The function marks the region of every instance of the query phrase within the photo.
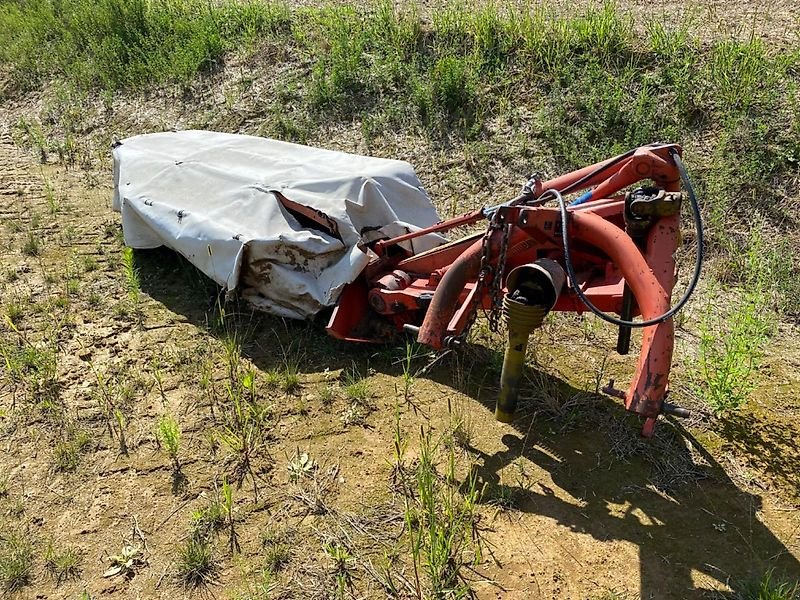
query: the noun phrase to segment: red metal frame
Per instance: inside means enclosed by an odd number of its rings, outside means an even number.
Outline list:
[[[676,145],[640,147],[628,158],[617,157],[538,184],[532,198],[549,189],[579,191],[592,187],[592,200],[570,208],[569,231],[572,262],[583,293],[604,312],[620,313],[625,283],[633,292],[638,313],[645,319],[653,319],[668,311],[675,278],[674,254],[679,244],[679,216],[660,217],[648,231],[645,243],[637,243],[625,232],[623,188],[647,179],[669,192],[680,190],[680,175],[669,153],[682,150]],[[482,232],[413,256],[388,250],[399,243],[425,234],[477,223],[487,217],[481,209],[417,232],[374,243],[375,258],[358,280],[345,288],[327,328],[331,336],[352,341],[384,341],[392,331],[401,331],[406,324],[419,326],[418,341],[438,350],[465,332],[477,307],[488,309],[492,305],[486,287],[477,285],[483,251]],[[671,319],[644,329],[637,371],[624,397],[625,408],[646,418],[643,434],[650,435],[666,394],[673,348],[673,324]],[[560,235],[561,212],[557,207],[515,205],[500,206],[497,218],[511,225],[504,272],[543,257],[565,263]],[[553,310],[583,312],[586,308],[570,286],[565,286]],[[494,234],[489,240],[491,258],[498,256],[500,237]],[[601,168],[601,172],[581,183],[582,179]]]

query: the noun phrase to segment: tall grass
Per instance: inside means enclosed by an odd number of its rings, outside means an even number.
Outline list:
[[[649,21],[643,34],[636,33],[633,18],[610,2],[566,17],[542,5],[532,8],[493,4],[477,7],[455,0],[422,17],[411,4],[404,6],[381,0],[358,7],[337,5],[291,8],[279,1],[131,0],[14,0],[0,4],[0,59],[12,72],[6,95],[40,86],[52,77],[87,90],[137,89],[165,82],[189,83],[198,74],[217,68],[231,51],[246,54],[266,44],[279,44],[291,68],[280,70],[288,85],[281,85],[268,117],[279,134],[303,141],[311,128],[337,120],[361,119],[366,137],[375,137],[380,128],[399,131],[413,128],[436,138],[504,138],[516,131],[552,171],[576,168],[640,144],[662,140],[690,144],[689,161],[708,216],[710,246],[726,253],[732,245],[730,222],[746,225],[756,213],[779,231],[789,231],[799,218],[792,201],[800,168],[800,51],[772,46],[756,38],[701,41],[681,22]],[[796,302],[798,261],[787,247],[780,274],[787,313],[800,313]]]
[[[279,29],[287,22],[288,14],[282,6],[270,3],[212,3],[201,0],[163,0],[156,2],[145,0],[28,0],[24,2],[7,2],[0,6],[0,59],[13,64],[16,82],[24,88],[36,87],[49,76],[56,75],[67,77],[84,86],[100,86],[110,90],[172,80],[186,81],[201,71],[211,69],[218,65],[225,52],[250,43],[258,37]]]

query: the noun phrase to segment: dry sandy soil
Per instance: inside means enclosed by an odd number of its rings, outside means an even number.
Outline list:
[[[229,451],[220,443],[213,399],[226,385],[224,338],[213,326],[217,291],[176,257],[163,249],[136,253],[142,288],[139,319],[132,310],[121,264],[122,247],[118,217],[110,211],[111,180],[106,138],[188,125],[256,134],[264,117],[254,99],[270,92],[270,80],[260,78],[231,104],[227,91],[237,88],[237,66],[200,85],[191,101],[167,91],[145,97],[114,99],[112,110],[89,101],[75,165],[16,145],[21,115],[46,117],[45,102],[32,96],[25,105],[0,107],[0,304],[20,306],[15,328],[3,323],[3,339],[39,345],[50,338],[57,349],[58,411],[42,412],[5,371],[0,371],[0,479],[8,477],[8,490],[0,495],[0,526],[24,532],[35,544],[34,568],[29,582],[10,598],[77,598],[85,590],[94,598],[249,597],[269,549],[284,546],[288,557],[276,572],[270,598],[336,598],[338,565],[325,546],[347,548],[348,598],[386,598],[380,567],[399,549],[401,556],[390,563],[403,597],[409,597],[413,575],[403,543],[404,498],[396,483],[393,442],[396,423],[408,445],[404,462],[409,470],[418,458],[420,426],[430,427],[434,439],[451,440],[454,428],[466,434],[454,451],[456,484],[474,476],[483,494],[476,510],[475,532],[483,553],[464,574],[477,598],[735,598],[732,588],[769,570],[800,580],[800,453],[797,420],[800,415],[800,332],[782,324],[757,375],[758,386],[747,408],[723,422],[702,412],[688,422],[661,421],[654,440],[640,440],[637,426],[614,401],[595,393],[598,380],[631,375],[637,352],[622,358],[613,353],[615,332],[587,317],[558,316],[535,335],[535,355],[520,417],[512,426],[494,422],[492,412],[497,390],[498,339],[478,331],[470,348],[438,359],[422,355],[412,363],[416,375],[407,395],[403,391],[402,347],[355,348],[327,338],[319,324],[295,323],[251,313],[245,304],[229,306],[229,329],[241,340],[242,364],[255,369],[261,401],[271,412],[265,446],[253,457],[252,472],[232,494],[239,552],[231,552],[225,530],[214,537],[219,568],[207,586],[187,588],[177,575],[178,551],[190,535],[192,514],[215,498],[222,477],[235,478]],[[471,158],[466,146],[441,150],[414,139],[379,139],[366,146],[355,125],[331,127],[309,143],[410,160],[444,213],[456,213],[489,200],[491,185],[500,196],[513,194],[527,165],[503,163],[482,180],[464,172]],[[691,326],[703,303],[697,299],[680,329],[673,379],[680,400],[699,408],[685,387],[697,338]],[[154,434],[161,414],[174,414],[182,427],[179,478]],[[77,572],[60,582],[46,568],[44,554],[49,541],[57,548],[76,548],[81,558]],[[772,2],[753,18],[774,31],[796,27],[798,10],[792,2]],[[127,576],[102,576],[126,543],[141,549],[141,560]],[[104,411],[109,393],[124,411],[125,455]],[[57,443],[82,439],[75,469],[58,469]],[[299,386],[287,393],[269,384],[289,362],[298,364]],[[366,397],[354,402],[341,374],[358,371]],[[298,452],[308,454],[315,464],[296,477],[288,467]],[[705,3],[722,27],[732,18],[729,3]],[[437,453],[442,472],[449,453],[442,443]],[[654,9],[666,11],[683,3],[657,3]],[[757,5],[741,2],[743,14]],[[39,252],[25,248],[33,237]]]

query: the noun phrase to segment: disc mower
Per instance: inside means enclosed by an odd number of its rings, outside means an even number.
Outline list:
[[[643,328],[637,370],[626,390],[616,389],[612,380],[602,391],[623,400],[626,409],[643,418],[642,435],[652,437],[657,417],[664,412],[686,417],[687,411],[666,402],[674,341],[673,316],[684,306],[698,282],[702,264],[702,223],[695,194],[681,159],[681,148],[673,144],[655,144],[641,147],[604,161],[546,181],[534,174],[517,197],[499,205],[485,208],[405,235],[375,241],[369,245],[370,262],[358,278],[343,289],[326,329],[335,338],[361,342],[381,341],[399,332],[409,332],[418,342],[437,350],[461,345],[479,313],[487,314],[491,330],[496,330],[502,317],[508,334],[495,417],[509,423],[514,417],[529,337],[551,311],[590,312],[618,327],[617,353],[628,354],[632,328]],[[675,254],[681,242],[680,210],[687,195],[695,226],[696,257],[694,271],[681,298],[671,307],[671,299],[676,280]],[[420,253],[408,252],[408,241],[421,236],[485,222],[487,229]]]

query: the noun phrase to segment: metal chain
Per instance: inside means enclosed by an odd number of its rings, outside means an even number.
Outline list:
[[[470,330],[476,319],[483,292],[488,286],[492,300],[488,315],[490,331],[497,332],[499,324],[499,311],[502,301],[502,281],[510,232],[510,225],[498,223],[497,211],[493,216],[482,239],[482,250],[479,274],[476,283],[476,290],[473,296],[470,308],[471,316],[464,330],[464,336]],[[491,264],[491,240],[497,231],[502,231],[497,264],[494,268]],[[491,283],[488,282],[491,276]]]
[[[504,223],[498,227],[502,232],[498,257],[491,284],[491,306],[488,317],[490,331],[497,333],[499,330],[499,325],[502,301],[502,282],[505,269],[506,257],[510,235],[511,228],[509,223]]]

